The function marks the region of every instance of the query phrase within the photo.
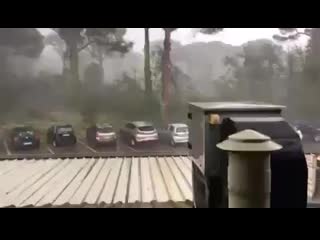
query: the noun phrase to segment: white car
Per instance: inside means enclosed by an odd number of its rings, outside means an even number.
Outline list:
[[[293,126],[294,129],[299,136],[302,141],[303,139],[303,135],[301,130],[300,130],[295,126]]]
[[[173,147],[174,146],[178,144],[185,144],[189,142],[189,129],[187,125],[185,124],[181,124],[175,123],[177,124],[170,124],[168,125],[168,129],[170,136],[170,143]]]

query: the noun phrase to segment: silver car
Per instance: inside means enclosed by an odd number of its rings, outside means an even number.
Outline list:
[[[181,124],[175,123],[177,124],[169,124],[168,129],[168,130],[170,134],[170,143],[173,147],[174,146],[178,144],[184,144],[188,143],[189,139],[189,129],[187,125],[185,124]]]
[[[141,143],[147,143],[158,142],[159,138],[159,136],[158,132],[153,125],[153,124],[146,122],[130,122],[125,125],[125,126],[120,132],[122,138],[132,146],[134,146]]]

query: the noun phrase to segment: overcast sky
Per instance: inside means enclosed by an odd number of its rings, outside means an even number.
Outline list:
[[[278,33],[278,28],[226,28],[221,32],[213,36],[203,35],[205,34],[200,34],[194,35],[191,28],[181,28],[174,32],[172,38],[175,40],[179,41],[183,44],[188,44],[194,42],[198,42],[221,41],[233,45],[240,45],[249,41],[263,38],[264,39],[271,39],[274,34]],[[143,28],[128,28],[127,33],[127,39],[132,41],[135,43],[134,48],[137,51],[141,51],[144,46],[144,32]],[[151,41],[163,39],[163,30],[160,28],[152,28],[150,31],[150,35]],[[41,33],[47,33],[50,31],[49,29],[41,28]],[[305,44],[306,40],[302,38],[298,44],[303,45]]]

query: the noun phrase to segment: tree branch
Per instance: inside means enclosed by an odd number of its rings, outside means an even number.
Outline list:
[[[311,34],[310,34],[306,32],[299,32],[296,28],[296,34],[299,35],[304,35],[310,37],[311,37]]]
[[[92,40],[86,43],[86,44],[79,48],[78,49],[78,53],[82,52],[81,51],[85,49],[90,45],[96,41],[94,40]]]

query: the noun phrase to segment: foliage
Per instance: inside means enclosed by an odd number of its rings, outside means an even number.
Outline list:
[[[216,92],[222,97],[227,98],[230,100],[252,100],[259,101],[278,102],[279,100],[276,95],[277,84],[280,84],[281,80],[285,71],[284,63],[281,57],[283,53],[281,47],[278,46],[270,42],[262,42],[258,41],[254,42],[250,42],[243,47],[243,54],[235,58],[226,57],[225,63],[229,68],[225,76],[215,82],[215,87],[219,89]]]
[[[144,52],[144,69],[145,87],[145,94],[146,102],[147,102],[152,98],[153,94],[153,88],[152,77],[151,66],[150,47],[150,28],[144,28],[145,41]]]
[[[64,74],[67,81],[67,89],[69,102],[77,108],[81,108],[84,103],[81,97],[82,90],[85,86],[81,86],[79,75],[79,53],[84,50],[91,49],[92,56],[98,59],[102,73],[103,71],[103,65],[104,55],[114,51],[124,53],[128,51],[132,47],[132,43],[126,42],[123,38],[125,34],[125,29],[113,28],[54,28],[54,29],[64,41],[66,45],[66,51],[64,55]]]
[[[48,46],[48,45],[53,47],[57,52],[62,59],[64,55],[64,53],[66,48],[65,43],[60,37],[57,33],[53,32],[44,37],[44,44]]]
[[[277,34],[273,36],[274,39],[281,42],[286,41],[291,41],[296,40],[302,35],[310,37],[311,35],[311,31],[313,31],[309,28],[307,28],[303,31],[301,31],[297,28],[279,28],[280,32],[280,34]]]
[[[215,34],[221,31],[223,31],[224,28],[201,28],[200,31],[201,33],[206,34]]]
[[[43,38],[41,34],[39,33],[37,29],[33,28],[0,28],[0,47],[8,48],[12,50],[14,54],[27,56],[33,58],[39,57],[44,47]]]
[[[85,122],[91,123],[95,122],[100,109],[99,108],[100,102],[103,101],[103,74],[101,69],[98,64],[92,63],[87,68],[84,75],[84,80],[81,97],[82,95],[81,113]]]

